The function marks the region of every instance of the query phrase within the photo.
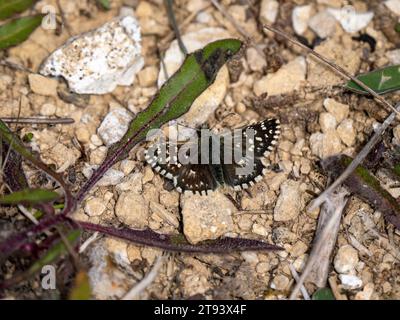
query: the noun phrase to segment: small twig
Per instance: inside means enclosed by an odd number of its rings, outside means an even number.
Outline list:
[[[321,212],[319,216],[317,229],[315,239],[319,240],[321,232],[323,232],[325,225],[331,218],[332,222],[332,227],[326,238],[322,244],[320,251],[318,255],[318,263],[313,265],[311,269],[309,278],[308,280],[316,284],[320,288],[325,287],[328,277],[330,269],[331,259],[332,253],[335,246],[338,234],[340,227],[341,215],[335,215],[334,212],[336,205],[341,205],[339,204],[344,200],[339,197],[338,200],[336,195],[331,196],[331,201],[327,201],[322,205]],[[332,205],[332,202],[339,202],[336,204]]]
[[[293,277],[296,281],[297,282],[299,281],[299,277],[297,272],[294,267],[292,263],[290,263],[289,266],[289,268],[291,272]],[[310,300],[310,296],[307,291],[303,284],[300,288],[300,289],[303,296],[305,300]]]
[[[63,25],[65,25],[67,31],[70,37],[72,34],[71,29],[69,24],[65,16],[64,9],[63,11],[62,7],[60,3],[60,0],[56,0],[56,3],[61,16],[62,21]]]
[[[7,60],[0,60],[0,65],[11,69],[14,70],[21,71],[33,74],[35,74],[35,72],[34,72],[28,68],[24,66],[17,64]]]
[[[95,232],[80,246],[79,251],[80,254],[84,252],[89,246],[99,238],[99,232]]]
[[[162,254],[164,255],[159,256],[153,266],[149,273],[138,283],[126,293],[126,295],[121,299],[124,300],[132,300],[134,299],[142,292],[154,281],[157,276],[160,269],[161,268],[166,257],[166,255]]]
[[[330,287],[332,290],[334,296],[336,300],[348,300],[346,296],[342,294],[341,294],[336,281],[336,277],[334,275],[332,278],[331,276],[328,280]]]
[[[262,49],[260,49],[258,45],[252,40],[252,36],[248,34],[246,30],[236,22],[234,18],[230,15],[225,7],[216,0],[211,0],[211,3],[219,10],[221,14],[227,18],[228,20],[246,40],[250,42],[253,47],[255,48],[259,55],[265,59],[266,57]]]
[[[182,40],[180,32],[175,16],[173,8],[173,1],[171,0],[165,0],[165,3],[169,20],[171,25],[173,29],[179,45],[180,49],[185,56],[188,54],[187,48],[185,46]]]
[[[0,119],[6,123],[15,124],[13,123],[22,124],[47,124],[51,125],[56,124],[72,124],[74,123],[74,119],[70,118],[59,118],[53,119],[45,118],[31,117],[17,118],[9,117],[5,117]]]
[[[28,209],[23,206],[24,205],[18,204],[17,206],[19,210],[23,213],[23,215],[27,218],[33,223],[36,225],[40,224],[39,223],[39,222]]]
[[[320,233],[314,244],[311,252],[309,258],[300,278],[299,279],[290,296],[289,299],[294,300],[297,296],[300,289],[304,282],[307,278],[311,271],[315,263],[319,260],[320,256],[321,249],[328,238],[337,220],[337,216],[341,216],[344,208],[347,202],[348,201],[344,199],[348,192],[343,189],[336,194],[332,194],[330,198],[325,204],[328,205],[332,208],[332,215],[323,228]]]

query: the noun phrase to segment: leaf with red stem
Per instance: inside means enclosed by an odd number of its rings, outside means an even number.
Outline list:
[[[149,230],[136,230],[128,228],[117,228],[99,225],[86,222],[77,221],[73,220],[85,230],[96,231],[111,236],[138,244],[156,247],[164,250],[171,251],[194,253],[227,253],[235,251],[274,251],[283,250],[283,248],[260,241],[251,239],[235,238],[224,238],[206,241],[195,245],[190,244],[183,235],[172,235],[160,234],[148,229]]]

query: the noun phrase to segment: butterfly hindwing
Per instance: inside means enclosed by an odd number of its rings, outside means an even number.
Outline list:
[[[261,122],[245,127],[239,132],[239,136],[235,134],[238,139],[241,140],[241,145],[237,143],[235,139],[233,140],[232,157],[232,164],[224,164],[222,165],[224,177],[224,182],[228,185],[232,186],[235,190],[245,189],[257,182],[260,181],[267,171],[267,170],[261,160],[262,157],[268,156],[273,149],[279,138],[280,132],[280,124],[278,119],[268,119]],[[239,151],[239,157],[235,158],[234,150]]]

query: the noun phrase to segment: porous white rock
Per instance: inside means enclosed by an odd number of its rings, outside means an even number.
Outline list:
[[[109,112],[103,120],[98,130],[98,134],[104,142],[106,146],[110,146],[112,144],[120,140],[127,131],[129,124],[133,117],[126,109],[122,108],[116,108]]]
[[[297,6],[293,9],[292,14],[292,21],[293,27],[295,31],[297,34],[301,35],[306,31],[308,27],[308,23],[313,9],[313,6],[309,4],[310,5]]]
[[[43,75],[65,78],[71,90],[80,94],[104,94],[113,91],[117,85],[129,86],[133,83],[136,73],[144,66],[144,61],[141,55],[141,40],[140,27],[136,19],[132,16],[124,16],[113,20],[94,30],[71,38],[62,46],[53,52],[43,63],[39,71]]]
[[[354,7],[350,6],[345,7],[340,9],[332,8],[327,9],[330,14],[339,22],[344,30],[349,33],[354,33],[359,31],[367,26],[374,16],[374,12],[359,12],[355,11]]]
[[[227,67],[223,66],[218,73],[214,83],[210,86],[195,100],[190,109],[186,114],[179,118],[179,123],[192,127],[198,126],[202,124],[212,115],[223,100],[226,94],[229,83],[229,73]],[[202,48],[209,43],[218,40],[232,37],[226,29],[209,27],[201,29],[195,32],[191,32],[183,35],[182,40],[189,53]],[[185,57],[179,48],[177,40],[173,40],[163,59],[165,63],[160,65],[160,70],[158,78],[158,86],[160,87],[166,80],[164,66],[165,65],[168,76],[172,76],[179,68],[182,64]]]

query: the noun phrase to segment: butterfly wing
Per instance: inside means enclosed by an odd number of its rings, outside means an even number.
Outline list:
[[[146,161],[153,167],[153,169],[166,178],[172,181],[178,192],[190,192],[204,194],[216,189],[218,187],[218,183],[215,178],[214,170],[212,166],[208,164],[181,164],[178,156],[181,145],[172,145],[168,142],[153,144],[146,152],[145,157]]]
[[[262,176],[266,174],[267,170],[264,165],[261,159],[269,154],[273,149],[276,144],[280,134],[280,127],[279,120],[275,119],[268,119],[244,128],[239,132],[240,136],[235,136],[241,140],[241,145],[235,144],[235,137],[233,141],[232,156],[232,163],[230,164],[226,163],[222,165],[222,169],[225,183],[231,186],[236,190],[245,189],[262,179]],[[241,148],[240,159],[236,159],[233,152],[234,148]],[[227,148],[225,148],[226,153]]]

